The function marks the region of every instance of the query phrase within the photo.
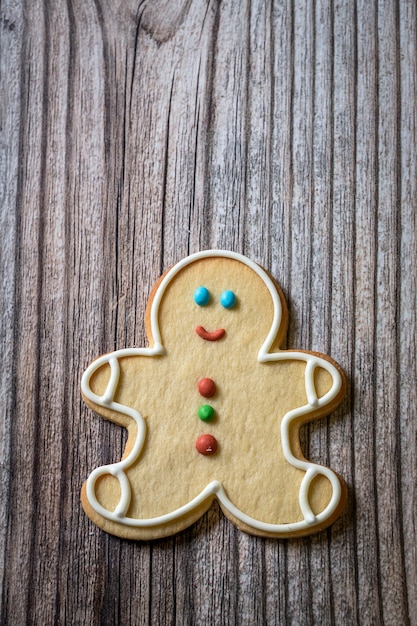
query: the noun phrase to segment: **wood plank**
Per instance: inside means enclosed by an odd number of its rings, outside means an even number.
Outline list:
[[[414,355],[416,351],[416,299],[413,285],[417,255],[417,226],[416,222],[417,210],[417,196],[415,166],[417,160],[415,139],[417,135],[415,106],[417,90],[417,7],[413,3],[401,2],[399,8],[399,75],[400,107],[399,116],[400,130],[398,139],[400,143],[400,170],[398,179],[399,191],[399,226],[398,295],[397,356],[399,363],[397,423],[397,442],[399,453],[398,479],[400,483],[401,502],[399,516],[404,564],[403,577],[405,581],[403,592],[407,599],[409,616],[415,616],[417,609],[417,596],[414,582],[417,578],[417,551],[415,513],[417,509],[417,457],[412,442],[417,442],[417,422],[415,418],[417,373]]]
[[[13,425],[13,418],[16,406],[15,376],[16,378],[15,355],[17,340],[16,325],[15,321],[18,307],[16,277],[18,273],[19,259],[16,253],[19,236],[19,222],[16,209],[17,198],[21,192],[22,178],[19,174],[19,163],[22,151],[21,113],[22,77],[21,55],[22,51],[22,6],[11,2],[5,2],[1,8],[0,73],[2,101],[1,106],[1,122],[3,137],[8,139],[0,141],[0,170],[1,192],[0,230],[3,241],[0,247],[0,282],[2,287],[0,301],[0,332],[2,351],[2,357],[0,361],[0,390],[3,401],[3,417],[0,421],[0,498],[3,505],[0,510],[0,561],[2,565],[0,569],[0,589],[4,589],[6,583],[8,551],[6,541],[10,516],[10,496],[12,483],[9,465],[11,460]]]
[[[377,518],[374,500],[375,486],[374,464],[376,455],[374,429],[375,420],[374,397],[376,383],[374,357],[376,339],[375,332],[376,265],[377,183],[376,177],[377,167],[377,118],[376,114],[378,81],[376,59],[377,47],[376,7],[364,1],[358,5],[357,22],[357,64],[364,69],[357,79],[357,113],[355,239],[355,352],[351,371],[353,391],[352,397],[354,426],[353,435],[354,510],[358,521],[354,529],[355,535],[358,589],[358,613],[366,621],[371,623],[380,619],[381,612],[379,578],[374,574],[378,548]]]

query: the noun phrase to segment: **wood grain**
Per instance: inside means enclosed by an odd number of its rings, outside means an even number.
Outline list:
[[[413,0],[344,1],[314,0],[152,0],[4,0],[0,6],[1,130],[1,358],[0,499],[1,624],[268,624],[417,624],[417,588],[416,241],[416,185],[417,17]],[[330,417],[304,429],[303,445],[310,458],[335,468],[349,483],[347,511],[332,528],[316,537],[278,542],[246,536],[227,522],[216,505],[191,529],[164,541],[137,543],[118,540],[93,527],[80,509],[79,489],[92,468],[119,457],[126,439],[119,429],[95,417],[80,401],[79,380],[88,362],[105,351],[145,343],[143,313],[151,286],[164,270],[188,253],[213,246],[239,251],[265,266],[283,286],[291,316],[287,345],[330,353],[347,371],[349,391],[343,406]]]

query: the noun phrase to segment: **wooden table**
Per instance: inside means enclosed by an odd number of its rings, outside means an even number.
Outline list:
[[[276,0],[114,0],[3,0],[1,7],[1,274],[2,278],[1,437],[1,624],[19,624],[336,625],[417,624],[416,512],[417,508],[416,323],[416,6],[413,0],[386,1]],[[291,317],[287,346],[330,353],[344,368],[349,380],[347,397],[339,411],[305,429],[303,445],[309,458],[338,470],[350,486],[346,512],[332,528],[314,537],[291,541],[254,538],[235,529],[215,505],[199,522],[173,539],[136,543],[109,536],[91,524],[80,507],[79,489],[92,468],[119,457],[126,439],[119,428],[93,415],[80,400],[80,376],[93,357],[116,348],[145,345],[143,312],[151,286],[163,271],[189,253],[209,247],[239,251],[266,267],[281,284],[289,303]]]

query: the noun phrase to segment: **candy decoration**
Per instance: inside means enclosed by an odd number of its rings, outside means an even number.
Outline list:
[[[198,410],[198,416],[201,420],[206,422],[211,421],[214,417],[215,416],[215,412],[212,406],[205,404],[207,405],[202,405]]]
[[[212,379],[208,378],[202,378],[198,383],[198,391],[200,395],[206,398],[209,398],[213,396],[216,392],[216,385],[214,381]]]
[[[217,450],[217,440],[212,435],[208,434],[204,434],[199,437],[196,442],[196,448],[199,453],[205,456],[209,456],[214,454]]]
[[[202,338],[208,341],[216,341],[224,337],[225,333],[225,329],[218,329],[210,332],[205,329],[205,328],[201,326],[197,326],[196,329],[196,333]]]
[[[201,306],[205,306],[209,303],[210,299],[210,294],[208,290],[204,287],[200,286],[202,287],[197,288],[194,293],[194,300],[197,305]]]
[[[235,306],[236,302],[236,298],[235,294],[231,291],[227,290],[223,292],[222,293],[220,297],[220,302],[224,308],[229,309],[233,308]]]

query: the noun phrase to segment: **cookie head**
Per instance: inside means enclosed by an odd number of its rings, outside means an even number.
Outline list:
[[[151,336],[155,335],[170,354],[184,351],[185,346],[197,353],[221,356],[232,350],[238,350],[242,348],[256,359],[261,347],[266,345],[266,339],[270,347],[274,341],[285,333],[285,316],[283,316],[283,299],[277,287],[262,268],[251,266],[240,260],[214,255],[208,258],[195,259],[172,273],[168,272],[163,279],[151,304],[149,331]]]

